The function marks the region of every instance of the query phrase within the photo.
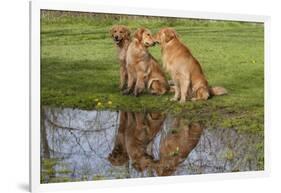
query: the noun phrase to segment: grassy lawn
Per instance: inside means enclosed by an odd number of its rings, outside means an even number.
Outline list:
[[[46,105],[87,109],[118,109],[134,111],[150,110],[155,111],[168,111],[172,113],[181,113],[190,119],[204,119],[209,123],[218,127],[225,128],[235,127],[242,131],[263,133],[264,97],[264,29],[262,24],[251,23],[199,20],[136,17],[130,18],[116,16],[108,17],[101,15],[94,16],[81,14],[77,15],[67,14],[57,15],[44,12],[42,16],[41,37],[41,105]],[[109,35],[109,30],[112,25],[120,23],[129,26],[133,31],[137,28],[143,26],[149,28],[153,33],[157,32],[160,28],[169,26],[175,28],[183,41],[191,50],[194,56],[199,60],[211,86],[224,86],[230,94],[224,96],[216,97],[204,102],[188,102],[183,105],[169,101],[173,94],[167,94],[160,97],[144,94],[137,98],[130,96],[122,96],[118,88],[119,78],[119,66],[115,46]],[[156,57],[161,65],[160,48],[156,46],[150,49],[151,54]]]

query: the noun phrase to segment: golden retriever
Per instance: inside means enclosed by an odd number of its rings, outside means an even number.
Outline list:
[[[195,148],[199,140],[203,130],[202,124],[196,123],[192,123],[188,124],[180,118],[175,118],[172,127],[175,129],[165,137],[160,143],[160,160],[154,163],[154,167],[158,176],[165,176],[172,175],[175,171],[178,165],[184,161],[192,150]]]
[[[158,63],[154,57],[148,52],[148,47],[153,46],[155,42],[150,31],[145,28],[139,28],[135,33],[131,42],[128,47],[126,60],[128,76],[128,82],[127,89],[122,94],[130,94],[132,91],[135,96],[138,96],[146,87],[150,93],[160,95],[164,94],[169,88],[168,83]]]
[[[119,86],[121,90],[124,90],[126,86],[128,75],[127,76],[126,61],[126,56],[128,47],[131,40],[130,33],[130,31],[126,26],[122,25],[114,25],[110,30],[111,37],[112,37],[114,42],[115,42],[117,49],[118,58],[120,63],[120,86]]]
[[[165,119],[165,115],[160,113],[128,113],[127,128],[125,138],[126,136],[126,144],[127,150],[129,157],[132,162],[132,165],[136,170],[141,172],[148,168],[152,166],[154,162],[152,155],[148,154],[147,151],[148,146],[152,140],[156,135],[162,127],[163,123]]]
[[[118,131],[115,142],[114,147],[111,153],[109,154],[108,159],[113,166],[119,166],[123,165],[128,162],[129,158],[132,162],[132,165],[136,170],[141,172],[148,168],[151,168],[154,162],[155,162],[151,154],[148,153],[149,146],[151,142],[156,135],[161,129],[165,119],[165,114],[159,113],[142,113],[124,112],[120,112],[119,126]]]
[[[185,103],[187,96],[191,97],[191,100],[207,100],[209,97],[214,96],[226,94],[228,92],[222,87],[210,87],[207,80],[204,75],[203,71],[200,64],[196,58],[192,54],[188,48],[180,40],[177,35],[175,30],[170,28],[163,28],[154,37],[156,42],[160,43],[163,63],[164,67],[171,75],[173,81],[175,85],[175,96],[170,100],[175,101],[180,100],[180,103]]]

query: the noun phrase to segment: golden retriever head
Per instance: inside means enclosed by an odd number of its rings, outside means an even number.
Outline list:
[[[140,28],[135,32],[134,37],[134,38],[140,42],[143,46],[147,47],[154,46],[155,44],[155,42],[152,36],[152,35],[151,31],[145,28]]]
[[[154,37],[154,39],[156,43],[165,44],[178,37],[178,36],[175,30],[171,28],[164,28],[160,30]]]
[[[118,45],[124,41],[122,40],[129,40],[130,38],[130,31],[126,26],[122,25],[114,25],[110,30],[111,37],[113,38],[114,42]]]

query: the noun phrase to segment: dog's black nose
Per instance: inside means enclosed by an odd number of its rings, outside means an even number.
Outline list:
[[[114,40],[118,40],[118,36],[113,37],[116,39]]]

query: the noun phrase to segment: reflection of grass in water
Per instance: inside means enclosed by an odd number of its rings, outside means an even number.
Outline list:
[[[175,147],[177,148],[173,151],[169,153],[169,156],[174,157],[179,155],[179,147]]]
[[[93,180],[104,180],[104,177],[102,176],[96,175],[98,176],[93,176]]]
[[[72,172],[66,168],[65,164],[59,163],[61,162],[57,159],[43,159],[41,165],[42,168],[41,173],[41,183],[45,183],[62,182],[67,182],[72,181],[70,177],[67,176]],[[61,166],[60,169],[54,169],[59,166]]]
[[[234,154],[233,150],[229,149],[227,149],[224,154],[224,157],[225,159],[230,161],[233,160],[235,155]]]
[[[73,171],[72,171],[67,168],[68,164],[58,159],[52,158],[50,159],[43,159],[42,161],[41,168],[42,166],[41,175],[41,183],[50,183],[69,182],[80,181],[97,180],[101,180],[105,179],[103,176],[99,175],[93,175],[92,177],[92,174],[86,175],[82,175],[81,178],[72,178],[71,175]]]
[[[236,128],[241,132],[251,132],[263,136],[264,96],[264,72],[263,68],[264,64],[263,48],[264,44],[264,32],[262,24],[225,21],[212,21],[204,20],[136,17],[129,18],[116,16],[77,14],[70,13],[62,14],[45,12],[42,19],[41,43],[42,47],[41,66],[41,97],[43,105],[48,105],[66,107],[76,107],[84,109],[120,109],[134,111],[141,111],[145,109],[153,111],[168,111],[174,114],[181,114],[189,120],[201,120],[206,122],[207,126],[226,128]],[[117,59],[115,47],[108,33],[111,26],[118,23],[127,25],[133,30],[141,26],[149,27],[153,33],[163,27],[170,26],[177,30],[183,42],[188,45],[194,55],[201,63],[210,85],[224,86],[229,92],[228,96],[216,97],[204,102],[191,102],[181,105],[169,101],[171,94],[158,97],[145,94],[137,98],[130,96],[122,96],[118,90],[119,74],[119,65]],[[154,47],[149,50],[161,63],[160,47]],[[259,148],[262,153],[263,148]]]

